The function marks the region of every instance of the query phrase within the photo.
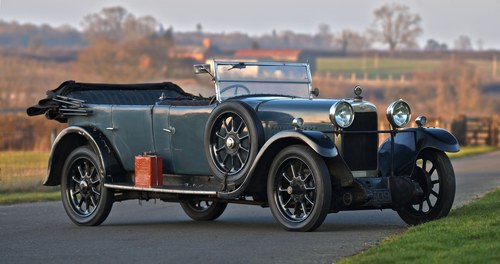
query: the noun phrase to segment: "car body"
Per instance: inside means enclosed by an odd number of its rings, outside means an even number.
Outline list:
[[[211,75],[215,85],[215,95],[208,98],[189,94],[173,83],[132,84],[126,85],[64,82],[37,105],[28,109],[28,115],[45,114],[48,118],[68,123],[68,127],[59,134],[52,147],[45,186],[61,185],[62,200],[69,217],[78,225],[98,225],[105,220],[114,202],[131,199],[159,199],[169,202],[180,202],[185,212],[195,220],[213,220],[220,216],[229,202],[269,206],[276,220],[287,230],[310,231],[320,226],[327,214],[345,210],[394,209],[408,224],[416,224],[446,216],[452,205],[455,192],[455,182],[453,168],[445,153],[460,151],[456,137],[441,128],[425,128],[425,117],[417,118],[418,127],[405,129],[411,118],[410,106],[402,100],[396,100],[386,111],[392,129],[379,131],[377,107],[361,98],[362,89],[356,86],[354,98],[334,99],[317,99],[318,90],[313,88],[309,64],[303,63],[214,61],[210,64],[194,65],[195,73]],[[162,158],[160,177],[163,181],[157,186],[138,186],[136,157],[144,155]],[[379,133],[388,133],[388,139],[379,145]]]

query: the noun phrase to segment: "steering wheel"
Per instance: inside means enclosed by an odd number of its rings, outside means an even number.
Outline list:
[[[249,88],[241,84],[234,84],[229,86],[228,86],[220,90],[220,94],[222,94],[229,90],[234,89],[234,93],[233,96],[237,96],[238,94],[238,89],[239,89],[243,90],[246,94],[250,94],[251,93]]]

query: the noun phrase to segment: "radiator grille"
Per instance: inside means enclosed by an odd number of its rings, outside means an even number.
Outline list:
[[[374,133],[362,133],[360,134],[342,134],[342,155],[347,164],[352,171],[377,170],[378,134]],[[343,131],[375,131],[378,129],[377,114],[376,112],[361,112],[355,114],[354,123]]]

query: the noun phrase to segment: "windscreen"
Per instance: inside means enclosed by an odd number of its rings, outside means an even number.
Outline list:
[[[308,98],[309,96],[310,80],[307,64],[285,64],[267,65],[237,63],[229,65],[222,64],[217,66],[219,91],[221,100],[236,96],[258,94],[269,94]]]

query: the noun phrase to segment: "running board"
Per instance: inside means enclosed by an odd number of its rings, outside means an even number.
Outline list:
[[[160,193],[180,194],[201,195],[211,195],[215,196],[217,195],[217,191],[209,190],[186,190],[186,188],[172,187],[137,187],[133,185],[127,184],[112,184],[106,183],[105,182],[104,187],[112,189],[128,190],[135,191],[155,192]]]

